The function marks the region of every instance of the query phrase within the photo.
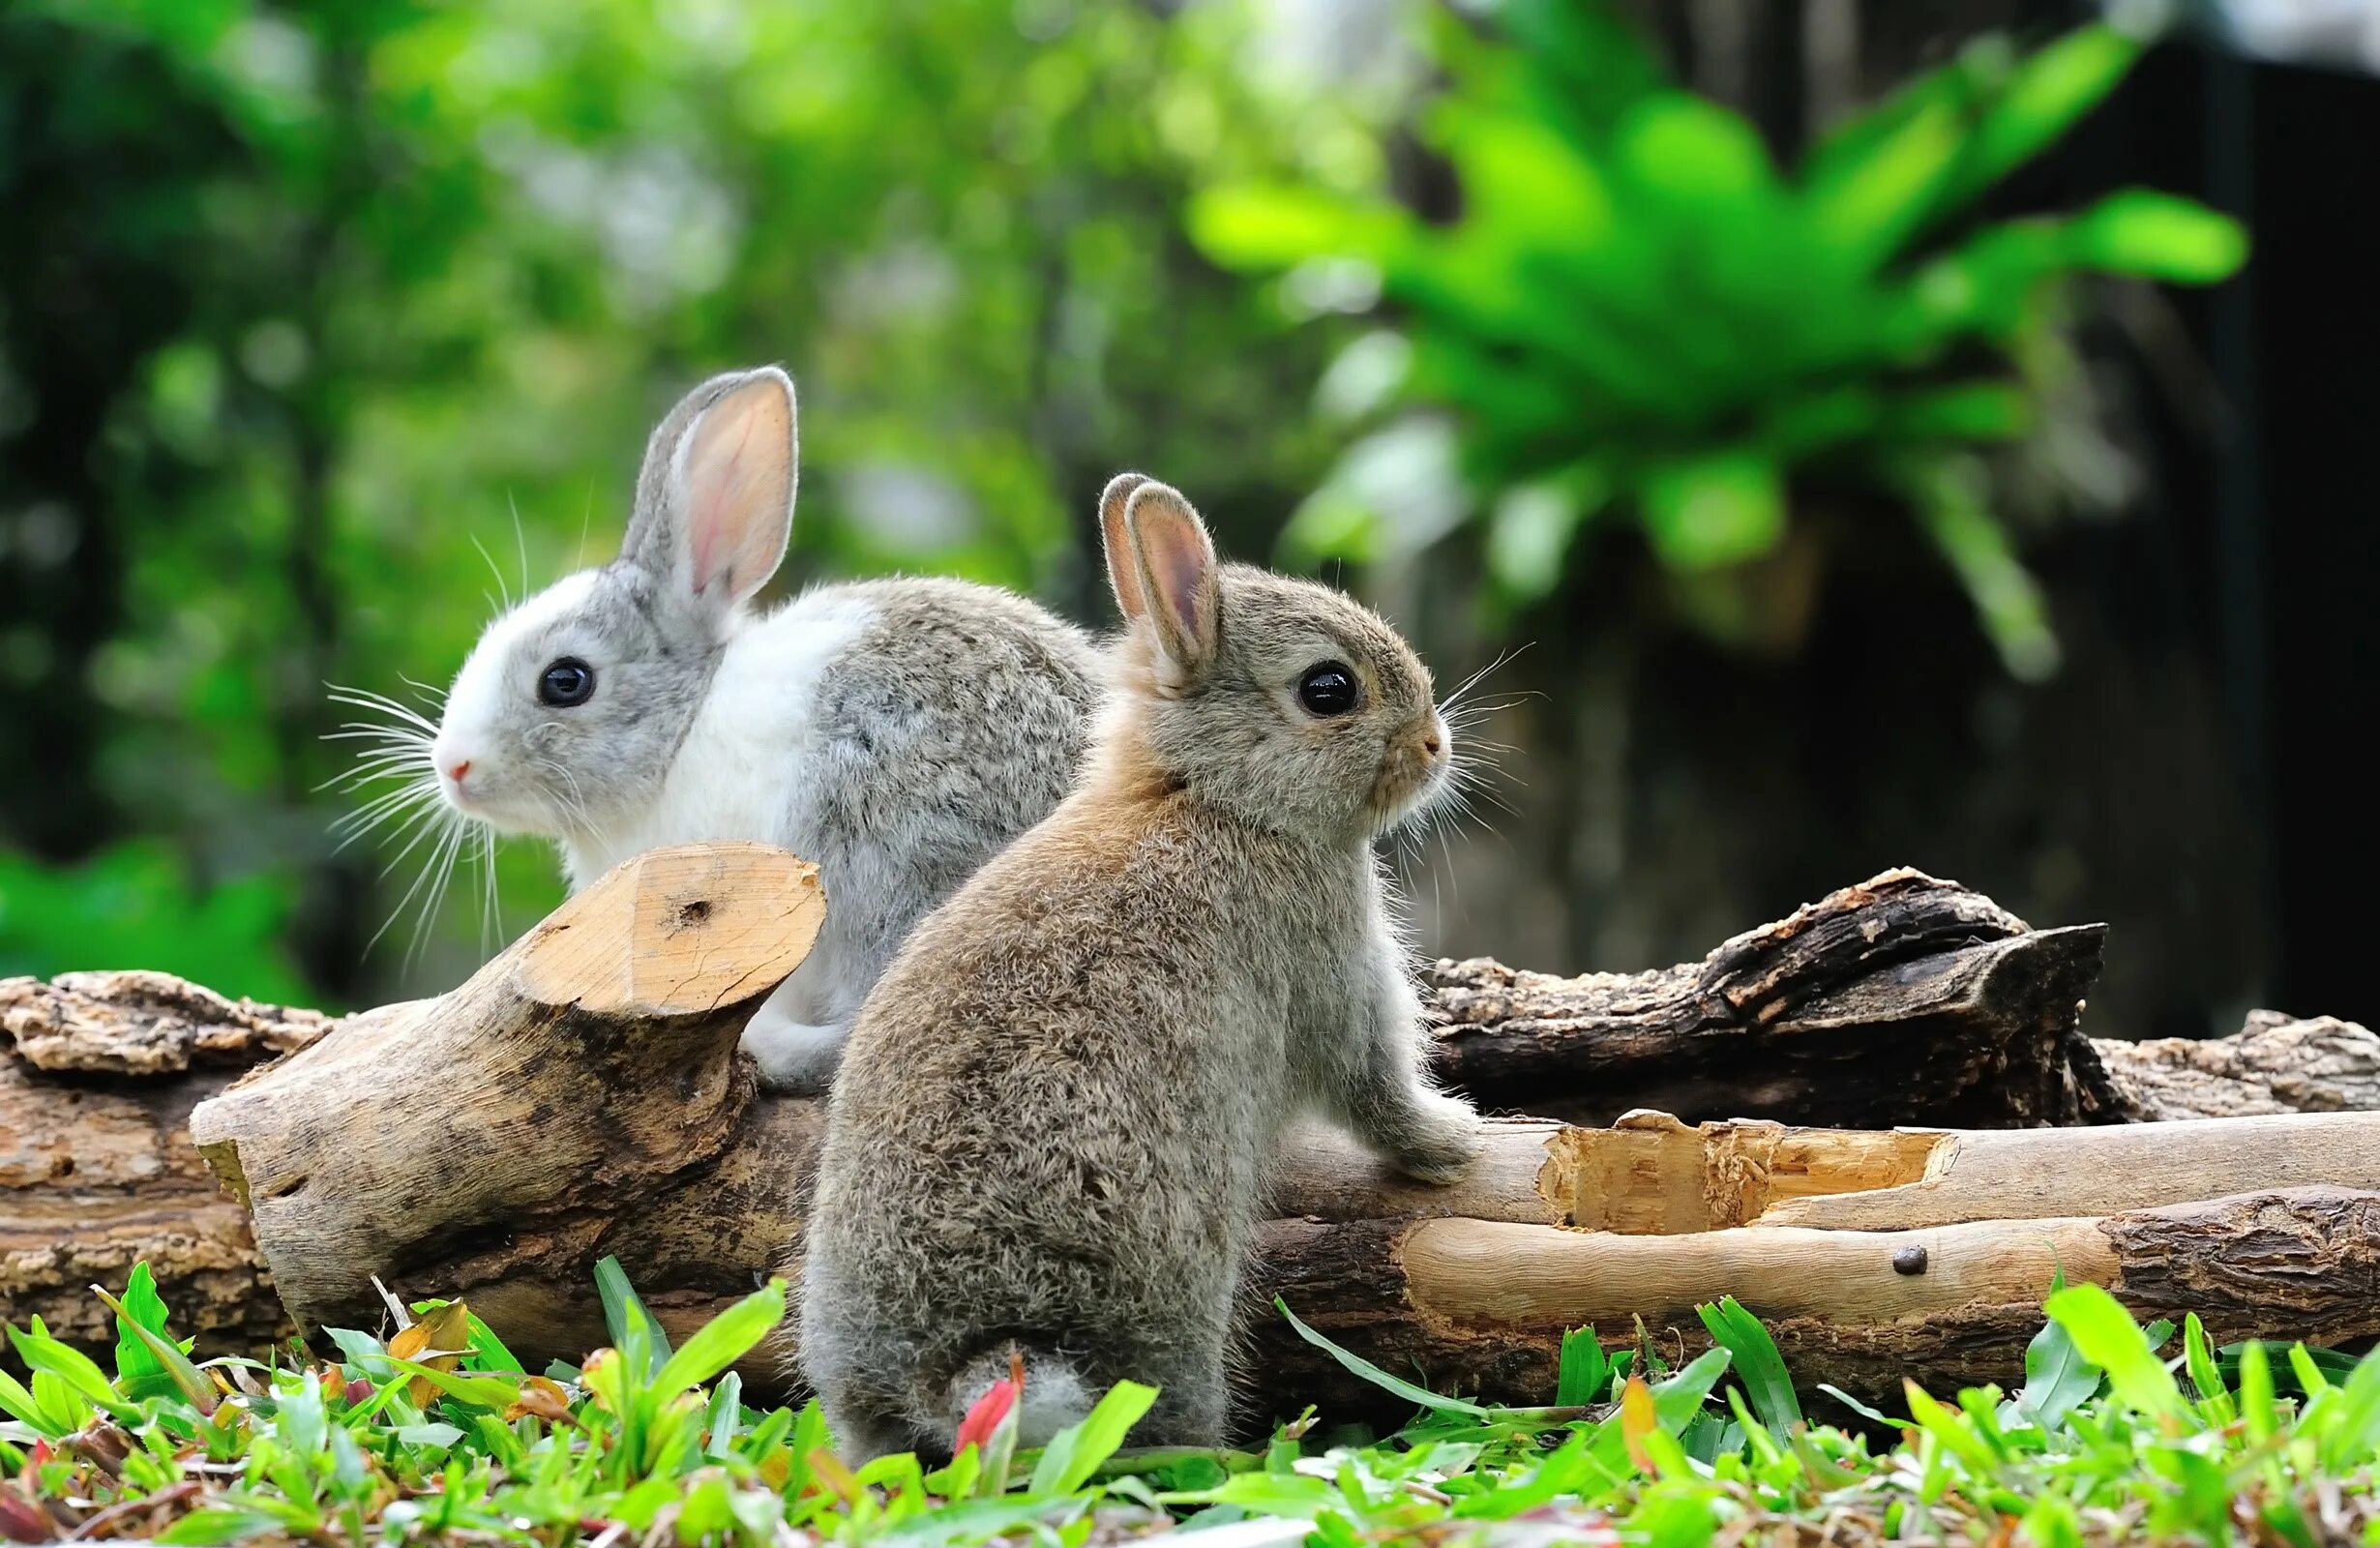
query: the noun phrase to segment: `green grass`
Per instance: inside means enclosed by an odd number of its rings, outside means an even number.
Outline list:
[[[0,1372],[0,1538],[145,1538],[172,1544],[409,1541],[756,1545],[833,1539],[916,1546],[1004,1541],[1074,1548],[1174,1530],[1219,1531],[1215,1548],[1351,1548],[1373,1542],[1640,1543],[1670,1548],[1743,1540],[2070,1545],[2122,1540],[2380,1544],[2371,1475],[2380,1438],[2380,1358],[2258,1345],[2213,1349],[2197,1324],[2143,1328],[2097,1287],[2055,1288],[2016,1395],[1985,1386],[1945,1402],[1908,1385],[1901,1417],[1867,1409],[1830,1389],[1798,1392],[1767,1330],[1732,1298],[1701,1310],[1714,1347],[1675,1370],[1645,1349],[1608,1354],[1589,1335],[1562,1341],[1557,1407],[1520,1411],[1437,1394],[1380,1371],[1290,1319],[1351,1369],[1415,1404],[1415,1418],[1394,1435],[1325,1446],[1310,1413],[1255,1452],[1119,1448],[1152,1391],[1124,1383],[1081,1425],[1039,1452],[1016,1450],[1012,1416],[938,1471],[902,1455],[851,1472],[836,1462],[818,1409],[750,1409],[730,1369],[784,1315],[785,1288],[772,1282],[673,1350],[612,1263],[598,1274],[613,1345],[534,1376],[461,1303],[424,1302],[390,1339],[336,1331],[339,1359],[190,1359],[143,1265],[111,1305],[120,1334],[110,1370],[33,1327],[7,1331],[25,1383]]]

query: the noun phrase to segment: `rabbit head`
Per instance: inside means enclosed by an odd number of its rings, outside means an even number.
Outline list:
[[[1177,491],[1128,473],[1111,482],[1100,505],[1109,578],[1126,620],[1120,690],[1112,712],[1122,718],[1103,743],[1130,768],[1264,828],[1334,843],[1368,840],[1396,826],[1443,793],[1451,765],[1450,735],[1436,707],[1429,671],[1392,627],[1369,609],[1326,586],[1239,564],[1219,564],[1202,519]]]
[[[438,791],[452,809],[491,828],[559,837],[587,830],[646,799],[660,786],[705,696],[722,648],[747,618],[746,604],[778,568],[788,546],[798,464],[793,383],[780,370],[764,368],[716,376],[686,396],[650,437],[622,551],[611,564],[569,576],[491,622],[455,679],[431,752]]]

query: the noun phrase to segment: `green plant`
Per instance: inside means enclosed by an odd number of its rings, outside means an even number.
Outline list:
[[[2113,194],[2078,215],[1955,225],[1986,192],[2059,137],[2125,76],[2140,45],[2109,27],[2085,27],[2027,56],[1987,39],[1827,135],[1787,177],[1748,123],[1723,106],[1669,85],[1628,31],[1592,6],[1514,0],[1498,11],[1509,41],[1485,41],[1445,18],[1433,35],[1450,84],[1421,119],[1422,134],[1460,181],[1460,215],[1436,225],[1379,193],[1254,181],[1208,189],[1191,208],[1192,235],[1219,262],[1249,269],[1373,275],[1392,326],[1353,343],[1323,379],[1324,406],[1380,426],[1355,443],[1284,536],[1293,557],[1373,558],[1475,525],[1488,576],[1506,608],[1537,601],[1559,586],[1575,539],[1599,516],[1631,515],[1695,617],[1723,635],[1746,630],[1744,593],[1722,582],[1786,541],[1800,490],[1876,491],[1904,506],[1958,576],[2011,672],[2038,678],[2058,661],[2038,585],[2016,557],[1981,452],[2028,433],[2064,350],[2058,328],[2063,283],[2084,272],[2205,284],[2233,273],[2246,252],[2235,223],[2187,200],[2137,189]]]
[[[0,1540],[148,1539],[171,1544],[439,1541],[759,1548],[826,1540],[923,1548],[1023,1541],[1070,1548],[1246,1522],[1240,1545],[1445,1544],[1508,1523],[1528,1540],[1688,1546],[1728,1541],[1918,1542],[2048,1548],[2130,1541],[2290,1544],[2380,1540],[2373,1474],[2380,1451],[2380,1359],[2251,1344],[2217,1352],[2199,1325],[2139,1326],[2103,1289],[2057,1289],[2017,1396],[1983,1386],[1946,1404],[1909,1384],[1901,1418],[1858,1404],[1867,1435],[1805,1417],[1769,1330],[1732,1299],[1698,1309],[1714,1345],[1673,1372],[1640,1349],[1607,1355],[1590,1329],[1563,1340],[1562,1407],[1511,1408],[1447,1396],[1394,1377],[1290,1318],[1346,1369],[1416,1406],[1413,1421],[1378,1441],[1321,1444],[1310,1411],[1255,1452],[1120,1446],[1154,1392],[1122,1383],[1080,1424],[1037,1451],[1016,1449],[1014,1389],[979,1403],[948,1467],[890,1455],[852,1472],[836,1460],[818,1408],[751,1410],[730,1367],[784,1315],[784,1286],[759,1290],[674,1348],[612,1263],[598,1270],[611,1347],[533,1376],[461,1302],[424,1301],[390,1339],[336,1330],[339,1360],[190,1359],[143,1265],[108,1303],[118,1320],[112,1371],[35,1325],[7,1332],[29,1382],[0,1372]]]

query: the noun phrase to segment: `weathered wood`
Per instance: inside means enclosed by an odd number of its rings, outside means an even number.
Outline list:
[[[1551,1401],[1562,1332],[1589,1325],[1616,1348],[1643,1333],[1674,1360],[1709,1346],[1693,1306],[1730,1293],[1769,1322],[1790,1369],[1805,1387],[1828,1382],[1868,1399],[1896,1395],[1904,1376],[1941,1392],[1993,1381],[2012,1389],[2053,1274],[2107,1285],[2138,1317],[2200,1315],[2217,1342],[2259,1336],[2335,1344],[2380,1335],[2380,1192],[2309,1186],[2099,1216],[1986,1221],[1908,1231],[1859,1232],[1752,1226],[1664,1237],[1466,1220],[1276,1223],[1266,1229],[1253,1278],[1257,1296],[1281,1295],[1315,1327],[1389,1371],[1424,1374],[1433,1385],[1517,1404]],[[1320,1398],[1337,1414],[1386,1410],[1289,1329],[1259,1322],[1249,1362],[1288,1406]]]
[[[724,1163],[729,1150],[756,1142],[754,1067],[735,1049],[745,1020],[806,954],[824,914],[815,867],[763,845],[729,844],[663,850],[632,860],[572,899],[452,995],[350,1017],[335,1033],[199,1105],[190,1131],[212,1167],[247,1205],[283,1303],[305,1328],[374,1318],[373,1273],[406,1285],[447,1283],[446,1294],[510,1283],[521,1295],[543,1284],[581,1288],[609,1237],[650,1234],[682,1194],[707,1201],[707,1239],[668,1246],[701,1263],[732,1262],[736,1168]],[[683,1257],[669,1264],[632,1262],[657,1290],[674,1289],[685,1275]]]
[[[2269,1189],[2323,1185],[2380,1191],[2380,1113],[2286,1115],[2041,1131],[1838,1130],[1742,1120],[1689,1126],[1667,1114],[1629,1114],[1610,1129],[1566,1128],[1551,1139],[1537,1187],[1558,1225],[1633,1235],[1676,1235],[1747,1226],[1873,1231],[2147,1209],[2224,1195],[2246,1180]]]
[[[146,1260],[187,1328],[209,1350],[260,1346],[291,1329],[254,1245],[246,1212],[222,1193],[188,1137],[191,1109],[247,1067],[315,1040],[333,1023],[318,1013],[233,1000],[167,975],[142,971],[68,974],[46,984],[26,977],[0,981],[0,1323],[23,1324],[38,1315],[59,1335],[87,1345],[113,1343],[113,1325],[87,1287],[96,1282],[120,1285],[134,1263]]]
[[[2261,1009],[2250,1013],[2242,1031],[2219,1039],[2194,1040],[2171,1038],[2136,1043],[2095,1040],[2095,1047],[2129,1117],[2142,1120],[2380,1109],[2380,1037],[2358,1024],[2328,1017],[2301,1020]]]
[[[2076,1029],[2082,1002],[2098,974],[2104,926],[2035,931],[1980,895],[1907,869],[1847,888],[1720,946],[1702,962],[1645,974],[1559,977],[1511,969],[1490,960],[1443,961],[1426,976],[1443,1017],[1436,1061],[1443,1076],[1489,1107],[1598,1125],[1635,1107],[1694,1118],[1756,1117],[1869,1128],[1915,1122],[1995,1128],[2120,1118],[2092,1046]]]
[[[1675,1354],[1700,1339],[1692,1303],[1734,1293],[1770,1318],[1802,1378],[1881,1393],[1905,1370],[1944,1381],[2011,1378],[2052,1266],[2111,1284],[2147,1311],[2196,1309],[2219,1325],[2350,1338],[2376,1313],[2349,1294],[2291,1287],[2291,1265],[2318,1264],[2350,1288],[2369,1280],[2380,1116],[2272,1116],[2215,1123],[1996,1132],[1948,1126],[1964,1111],[2003,1123],[2122,1111],[2071,1015],[2098,945],[2096,932],[2030,932],[1972,893],[1897,872],[1730,943],[1702,965],[1631,979],[1554,980],[1476,963],[1440,972],[1448,1069],[1476,1087],[1532,1082],[1554,1101],[1664,1088],[1704,1093],[1733,1114],[1797,1101],[1859,1111],[1891,1100],[1939,1126],[1917,1132],[1799,1127],[1755,1118],[1699,1126],[1646,1113],[1606,1131],[1505,1119],[1463,1182],[1440,1191],[1393,1178],[1333,1130],[1300,1129],[1279,1158],[1252,1292],[1253,1385],[1270,1398],[1358,1412],[1380,1401],[1260,1312],[1270,1293],[1373,1359],[1516,1402],[1546,1399],[1562,1329],[1592,1321],[1607,1338],[1632,1337],[1634,1318]],[[300,1325],[376,1325],[375,1272],[400,1295],[462,1295],[529,1357],[580,1354],[604,1337],[590,1265],[615,1253],[669,1327],[686,1332],[781,1264],[798,1235],[820,1105],[759,1097],[735,1042],[743,1020],[804,953],[821,911],[810,868],[757,846],[709,846],[644,856],[585,892],[451,996],[353,1016],[327,1036],[256,1006],[231,1013],[159,984],[125,985],[126,1051],[109,1057],[105,1037],[37,1027],[31,1042],[66,1073],[0,1060],[35,1101],[72,1088],[145,1110],[124,1082],[216,1082],[206,1062],[309,1045],[204,1102],[190,1129],[254,1215],[255,1248],[227,1203],[196,1203],[187,1148],[169,1216],[208,1221],[244,1294],[219,1297],[218,1326],[259,1331],[260,1258]],[[64,1118],[0,1155],[39,1156],[47,1174],[0,1205],[24,1242],[80,1250],[68,1213],[22,1202],[58,1182],[58,1158],[104,1154],[105,1124]],[[89,1279],[119,1279],[134,1248],[107,1239],[42,1283],[44,1316],[80,1304]],[[171,1112],[142,1139],[156,1157],[183,1145]],[[2192,1201],[2252,1184],[2271,1196],[2253,1206]],[[757,1392],[782,1379],[773,1354],[746,1367]],[[10,986],[18,1003],[49,1002],[59,988]],[[1908,1246],[1926,1248],[1923,1274],[1891,1266]]]

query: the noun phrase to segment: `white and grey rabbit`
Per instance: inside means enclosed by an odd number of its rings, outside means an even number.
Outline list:
[[[682,400],[651,434],[619,558],[565,578],[493,621],[452,686],[431,753],[441,795],[461,814],[500,830],[553,838],[574,889],[642,849],[705,839],[758,839],[818,862],[828,913],[812,954],[756,1016],[743,1040],[771,1089],[816,1090],[831,1076],[849,1021],[914,921],[1058,801],[1071,786],[1099,690],[1097,651],[1084,633],[1018,595],[953,580],[897,579],[820,585],[765,613],[746,606],[778,568],[788,542],[797,469],[796,399],[786,373],[767,368],[713,377]]]
[[[1128,626],[1115,649],[1113,697],[1077,791],[921,922],[860,1012],[834,1089],[801,1260],[798,1357],[848,1456],[951,1447],[961,1416],[1019,1353],[1026,1361],[1020,1442],[1041,1444],[1119,1378],[1157,1384],[1162,1396],[1135,1432],[1141,1444],[1214,1444],[1226,1424],[1225,1362],[1239,1267],[1260,1209],[1261,1176],[1285,1122],[1305,1110],[1332,1117],[1411,1176],[1450,1181],[1475,1150],[1476,1116],[1426,1078],[1424,1024],[1373,842],[1446,789],[1451,752],[1424,667],[1386,622],[1337,591],[1240,565],[1219,565],[1200,518],[1173,489],[1126,474],[1101,504],[1109,572]]]

